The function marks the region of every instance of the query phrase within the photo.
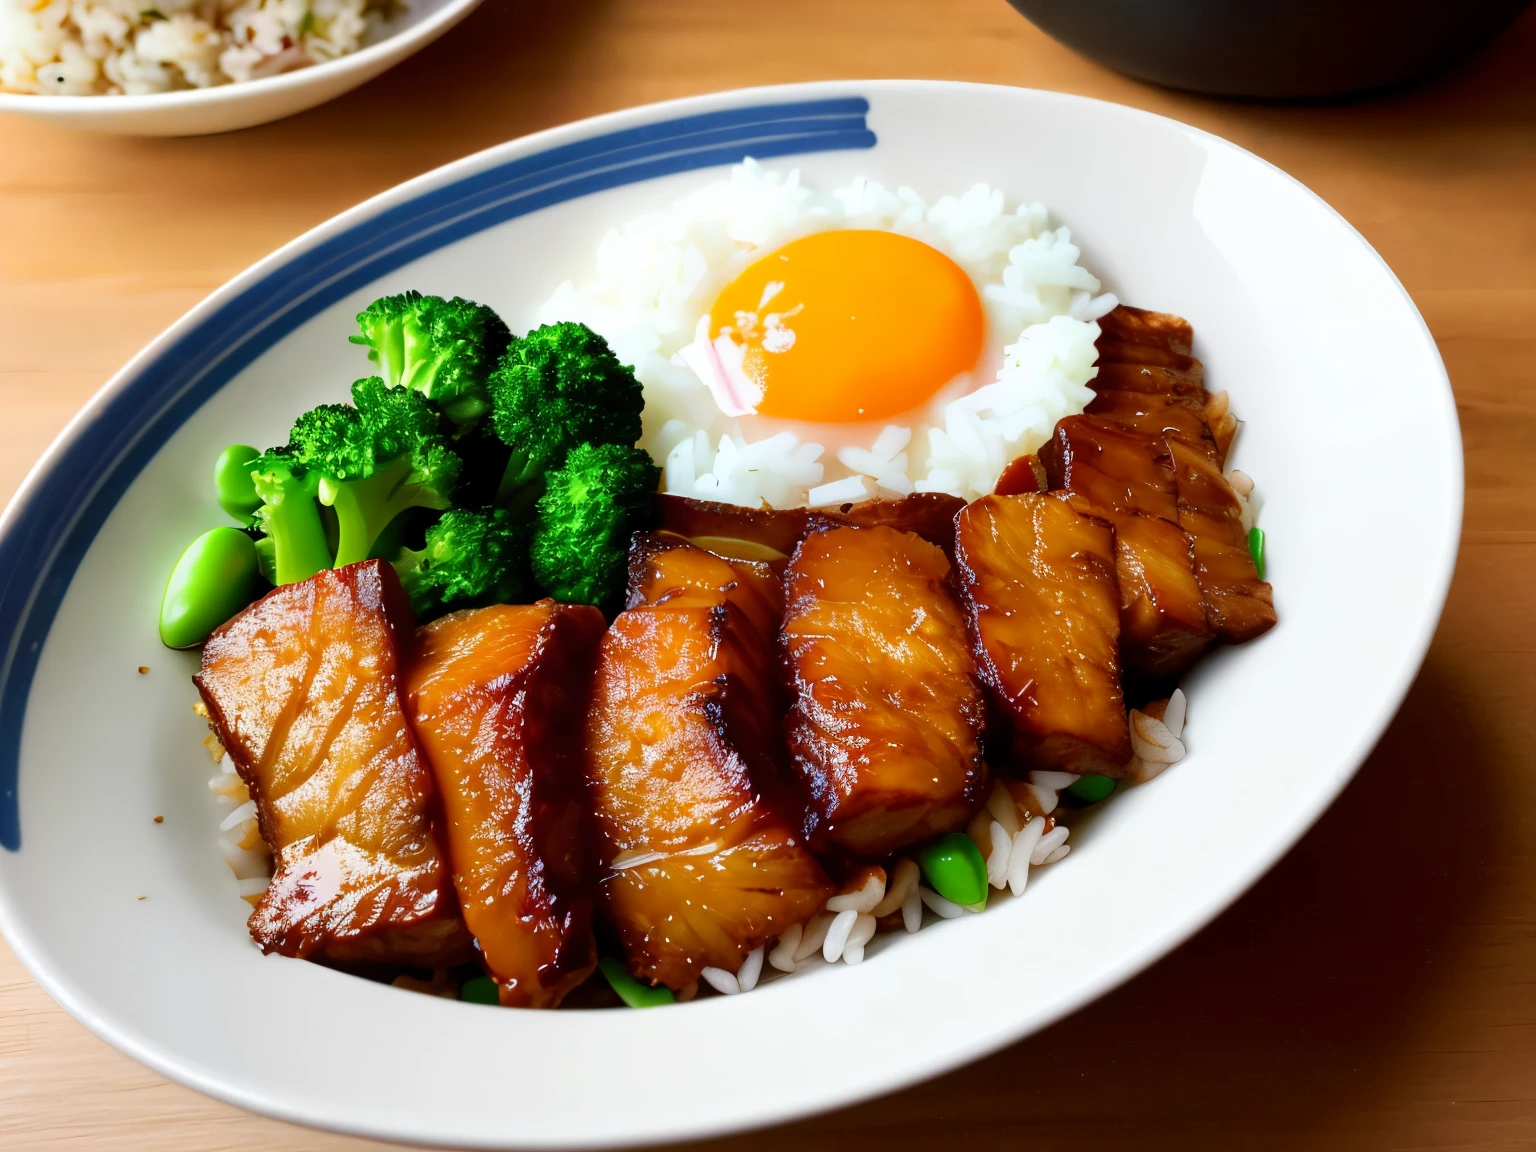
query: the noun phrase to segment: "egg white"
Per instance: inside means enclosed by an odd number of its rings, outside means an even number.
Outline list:
[[[1046,208],[1023,202],[1008,210],[1003,192],[981,184],[929,204],[910,188],[889,189],[863,178],[829,195],[802,185],[798,171],[773,172],[750,160],[678,201],[671,211],[637,218],[612,229],[600,242],[591,279],[564,282],[541,309],[540,321],[580,320],[603,334],[644,385],[646,405],[642,446],[663,465],[666,492],[751,506],[792,507],[941,490],[970,499],[988,492],[1009,460],[1038,448],[1061,417],[1081,411],[1091,397],[1096,320],[1117,302],[1084,267],[1066,228],[1052,229]],[[782,420],[745,411],[751,403],[708,376],[707,312],[721,289],[757,258],[801,235],[838,228],[880,229],[912,236],[944,252],[968,273],[984,304],[985,332],[978,362],[919,406],[890,420],[837,424]]]

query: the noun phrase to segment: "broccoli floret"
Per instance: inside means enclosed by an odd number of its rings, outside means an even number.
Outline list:
[[[633,445],[641,434],[642,390],[632,370],[620,363],[603,338],[581,323],[565,322],[541,327],[514,341],[489,381],[494,431],[512,451],[497,494],[498,505],[526,509],[539,497],[545,472],[561,466],[570,450],[583,443]]]
[[[255,544],[263,576],[274,586],[302,581],[331,566],[333,560],[318,500],[320,477],[295,461],[291,448],[269,450],[251,463],[251,476],[257,494],[263,502],[252,518],[251,530],[262,534]]]
[[[334,510],[337,523],[336,568],[394,550],[385,532],[401,514],[412,509],[447,510],[462,464],[439,430],[437,415],[419,393],[386,385],[379,377],[370,377],[353,384],[354,407],[327,404],[302,415],[293,427],[291,447],[296,460],[318,476],[318,499]]]
[[[417,615],[421,620],[451,609],[524,601],[529,594],[527,529],[505,510],[490,508],[482,510],[454,509],[447,512],[426,532],[424,547],[420,551],[402,550],[393,562]]]
[[[445,299],[412,291],[376,300],[357,316],[360,332],[349,340],[366,347],[389,385],[419,391],[459,427],[468,427],[491,409],[485,382],[512,340],[507,326],[491,308],[462,298]]]
[[[546,491],[538,502],[530,557],[533,574],[546,591],[558,600],[612,608],[617,604],[623,590],[627,554],[631,533],[647,525],[662,472],[643,450],[621,444],[583,445],[571,449],[562,467],[548,473]]]

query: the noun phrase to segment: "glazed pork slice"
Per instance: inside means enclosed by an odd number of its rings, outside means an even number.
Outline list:
[[[437,806],[433,781],[406,720],[399,684],[403,650],[411,639],[411,613],[391,565],[369,560],[278,588],[216,631],[204,646],[201,671],[194,677],[218,734],[255,802],[261,834],[273,850],[275,876],[249,920],[251,935],[264,951],[304,957],[428,966],[462,956],[468,940],[459,921],[449,871],[434,823]]]
[[[1205,600],[1196,577],[1192,538],[1178,526],[1178,484],[1168,438],[1098,418],[1078,415],[1062,419],[1040,456],[1051,489],[1069,493],[1077,511],[1106,520],[1115,530],[1115,566],[1120,598],[1120,648],[1124,668],[1157,683],[1174,678],[1196,660],[1212,639]]]
[[[1079,415],[1059,420],[1052,437],[1037,453],[1051,490],[1066,491],[1097,506],[1118,511],[1138,511],[1176,522],[1178,511],[1178,490],[1170,451],[1164,436],[1142,432],[1104,419]]]
[[[1262,634],[1276,623],[1271,585],[1259,579],[1243,526],[1239,500],[1217,464],[1197,450],[1170,439],[1178,490],[1178,523],[1192,537],[1196,578],[1206,601],[1208,621],[1217,635],[1231,642],[1243,642]]]
[[[1096,390],[1123,390],[1170,395],[1204,397],[1204,366],[1192,354],[1193,331],[1189,322],[1180,317],[1120,305],[1098,321],[1100,332],[1097,342],[1099,373],[1091,386]]]
[[[1085,410],[1087,415],[1105,419],[1153,436],[1178,439],[1219,461],[1223,455],[1212,434],[1207,402],[1197,397],[1170,396],[1130,391],[1106,390],[1098,393]]]
[[[1115,571],[1120,597],[1120,649],[1123,671],[1136,673],[1155,686],[1177,678],[1196,661],[1213,640],[1206,601],[1195,572],[1193,539],[1175,523],[1140,512],[1124,512],[1084,506],[1073,500],[1074,508],[1107,521],[1115,531]]]
[[[782,632],[792,700],[787,723],[794,766],[810,797],[806,831],[817,848],[863,858],[877,858],[963,825],[985,791],[985,773],[979,743],[985,708],[961,608],[950,591],[951,566],[942,549],[912,533],[885,527],[836,526],[812,532],[800,543],[787,574],[786,614]]]
[[[805,509],[756,509],[670,494],[659,494],[656,499],[657,522],[662,530],[685,538],[705,548],[730,557],[766,561],[784,561],[805,531],[808,514]]]
[[[1101,331],[1097,344],[1102,359],[1125,363],[1144,363],[1198,373],[1198,361],[1192,357],[1193,329],[1189,321],[1176,315],[1137,308],[1129,305],[1121,304],[1098,320]]]
[[[638,533],[632,542],[629,557],[627,607],[663,602],[677,606],[713,606],[725,600],[738,607],[757,634],[754,641],[765,654],[772,651],[783,612],[783,581],[770,563],[723,557],[669,532]]]
[[[957,520],[956,558],[982,673],[1001,712],[1010,720],[1018,767],[1122,776],[1132,754],[1118,658],[1119,616],[1113,528],[1097,517],[1080,514],[1060,494],[986,496],[970,504]]]
[[[727,558],[783,562],[812,525],[843,523],[866,527],[885,526],[912,532],[949,551],[953,542],[953,518],[965,501],[945,493],[915,493],[896,499],[875,499],[818,509],[755,509],[664,494],[657,498],[660,527]]]
[[[748,952],[820,910],[834,889],[802,837],[785,767],[779,712],[774,704],[773,650],[733,593],[739,586],[729,565],[689,544],[652,554],[670,557],[670,576],[647,586],[660,597],[656,603],[641,601],[617,616],[601,644],[586,732],[586,768],[604,866],[602,901],[635,975],[681,989],[694,982],[706,965],[736,971]],[[724,588],[709,591],[709,570]]]
[[[953,550],[955,516],[966,505],[963,499],[945,492],[914,493],[898,499],[876,499],[812,513],[811,523],[844,523],[861,527],[882,526],[912,533],[942,548],[948,556]]]
[[[452,613],[418,629],[416,654],[407,679],[406,708],[442,795],[453,878],[466,924],[480,946],[483,963],[498,985],[503,1006],[551,1008],[591,973],[597,960],[591,920],[596,882],[590,821],[586,809],[580,726],[571,719],[585,715],[596,649],[607,624],[597,608],[544,601],[530,605],[501,605]]]
[[[1226,393],[1211,394],[1205,391],[1203,365],[1192,354],[1193,328],[1181,317],[1121,305],[1100,320],[1098,372],[1092,386],[1099,398],[1089,405],[1089,412],[1124,420],[1145,431],[1156,431],[1158,423],[1166,425],[1163,431],[1209,453],[1222,468],[1239,423],[1228,410]]]

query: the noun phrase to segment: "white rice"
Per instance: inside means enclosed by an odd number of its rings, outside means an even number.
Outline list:
[[[1162,719],[1134,709],[1130,710],[1130,733],[1134,757],[1127,771],[1127,780],[1132,783],[1144,783],[1154,778],[1168,767],[1184,758],[1188,754],[1182,738],[1186,712],[1186,699],[1181,689],[1177,689],[1164,705]]]
[[[664,463],[667,492],[750,506],[788,507],[939,490],[971,499],[989,492],[1010,460],[1040,447],[1060,418],[1080,412],[1092,397],[1097,319],[1118,303],[1079,262],[1080,253],[1067,228],[1053,228],[1044,205],[1024,203],[1008,208],[1002,191],[982,184],[930,204],[909,187],[891,190],[863,177],[829,195],[801,184],[798,171],[774,172],[750,160],[680,200],[668,211],[640,217],[610,231],[599,244],[590,280],[563,283],[541,309],[540,321],[580,320],[605,335],[621,359],[634,365],[647,394],[643,447]],[[690,362],[715,295],[763,252],[808,233],[839,228],[875,228],[914,236],[948,254],[977,282],[987,313],[987,345],[976,379],[960,376],[905,426],[824,425],[808,440],[803,425],[788,430],[756,416],[728,416]]]
[[[249,903],[256,904],[266,890],[272,874],[272,859],[270,848],[261,838],[255,805],[246,786],[237,774],[229,754],[215,745],[220,772],[208,782],[209,789],[224,811],[219,822],[217,841],[221,855],[236,878],[238,894]]]
[[[275,75],[354,52],[373,36],[398,5],[391,0],[0,0],[0,91],[77,96],[151,93],[210,87]]]

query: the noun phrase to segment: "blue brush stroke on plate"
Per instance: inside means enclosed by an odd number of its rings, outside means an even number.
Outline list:
[[[867,127],[868,100],[853,98],[745,107],[680,118],[597,136],[475,173],[355,225],[276,268],[179,338],[106,402],[35,486],[0,542],[0,634],[11,638],[0,669],[0,846],[16,852],[21,844],[17,790],[22,724],[39,653],[72,578],[95,536],[126,489],[173,433],[209,398],[278,340],[331,304],[387,273],[444,246],[510,219],[588,194],[672,174],[756,158],[875,147],[876,137]]]

